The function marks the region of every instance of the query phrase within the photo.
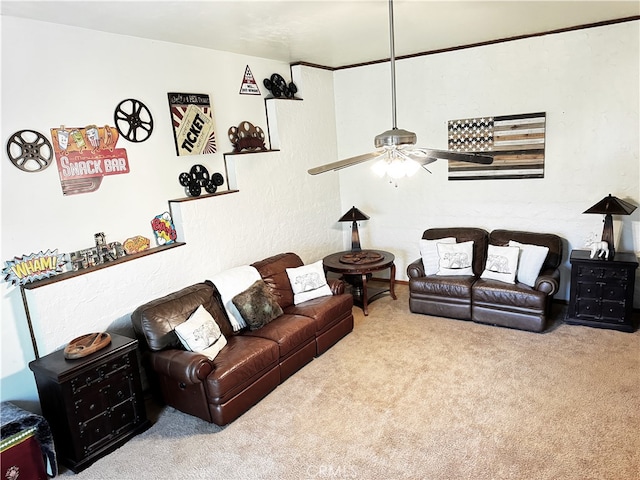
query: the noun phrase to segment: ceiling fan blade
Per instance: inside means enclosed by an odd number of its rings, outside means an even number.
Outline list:
[[[333,170],[337,170],[361,163],[362,163],[380,156],[380,152],[372,152],[338,161],[317,167],[312,168],[308,170],[308,174],[314,175],[322,173]]]
[[[451,151],[422,148],[415,148],[410,150],[411,154],[439,159],[459,161],[482,164],[493,164],[493,157],[487,154],[467,153],[455,152]]]
[[[438,160],[437,158],[433,157],[423,157],[421,158],[414,158],[414,160],[420,164],[423,167],[432,163]]]

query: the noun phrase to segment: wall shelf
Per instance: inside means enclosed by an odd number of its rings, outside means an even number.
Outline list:
[[[277,101],[283,100],[298,101],[302,101],[303,99],[295,96],[291,98],[285,97],[279,97],[269,96],[264,98],[265,101],[270,100],[279,100]]]
[[[48,285],[90,273],[119,264],[134,260],[150,255],[185,245],[187,244],[183,242],[173,242],[175,243],[151,248],[141,252],[118,258],[114,260],[90,267],[85,268],[80,270],[61,273],[57,275],[28,283],[23,286],[24,289],[31,290]]]
[[[255,154],[259,154],[275,152],[279,152],[281,150],[277,149],[270,149],[266,150],[250,151],[232,152],[229,152],[222,154],[226,156],[235,155],[240,155]]]
[[[223,191],[217,192],[210,194],[205,194],[193,197],[185,197],[174,199],[168,200],[169,203],[179,203],[197,200],[205,198],[209,198],[239,192],[239,190],[235,189],[231,189]]]

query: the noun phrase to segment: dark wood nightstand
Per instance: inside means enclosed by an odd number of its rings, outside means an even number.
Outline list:
[[[591,259],[589,250],[573,250],[570,258],[571,266],[571,289],[569,307],[565,322],[570,324],[613,329],[629,332],[633,332],[638,326],[632,317],[634,288],[635,284],[635,271],[638,266],[638,261],[634,253],[628,252],[616,252],[614,259],[610,260]]]
[[[106,347],[83,358],[71,360],[65,358],[62,349],[33,361],[29,365],[35,376],[43,414],[51,427],[59,461],[77,473],[149,427],[141,385],[137,353],[137,340],[111,333],[111,343]]]

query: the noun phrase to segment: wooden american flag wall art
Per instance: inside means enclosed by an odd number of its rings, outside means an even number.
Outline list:
[[[448,149],[452,151],[489,153],[495,159],[491,165],[472,164],[467,162],[449,161],[448,180],[504,179],[517,179],[544,178],[545,127],[546,112],[453,120],[448,122]]]

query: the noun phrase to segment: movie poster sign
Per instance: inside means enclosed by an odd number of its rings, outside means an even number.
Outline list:
[[[213,117],[209,96],[205,94],[179,93],[168,93],[168,98],[177,154],[179,156],[209,154],[217,151]]]

